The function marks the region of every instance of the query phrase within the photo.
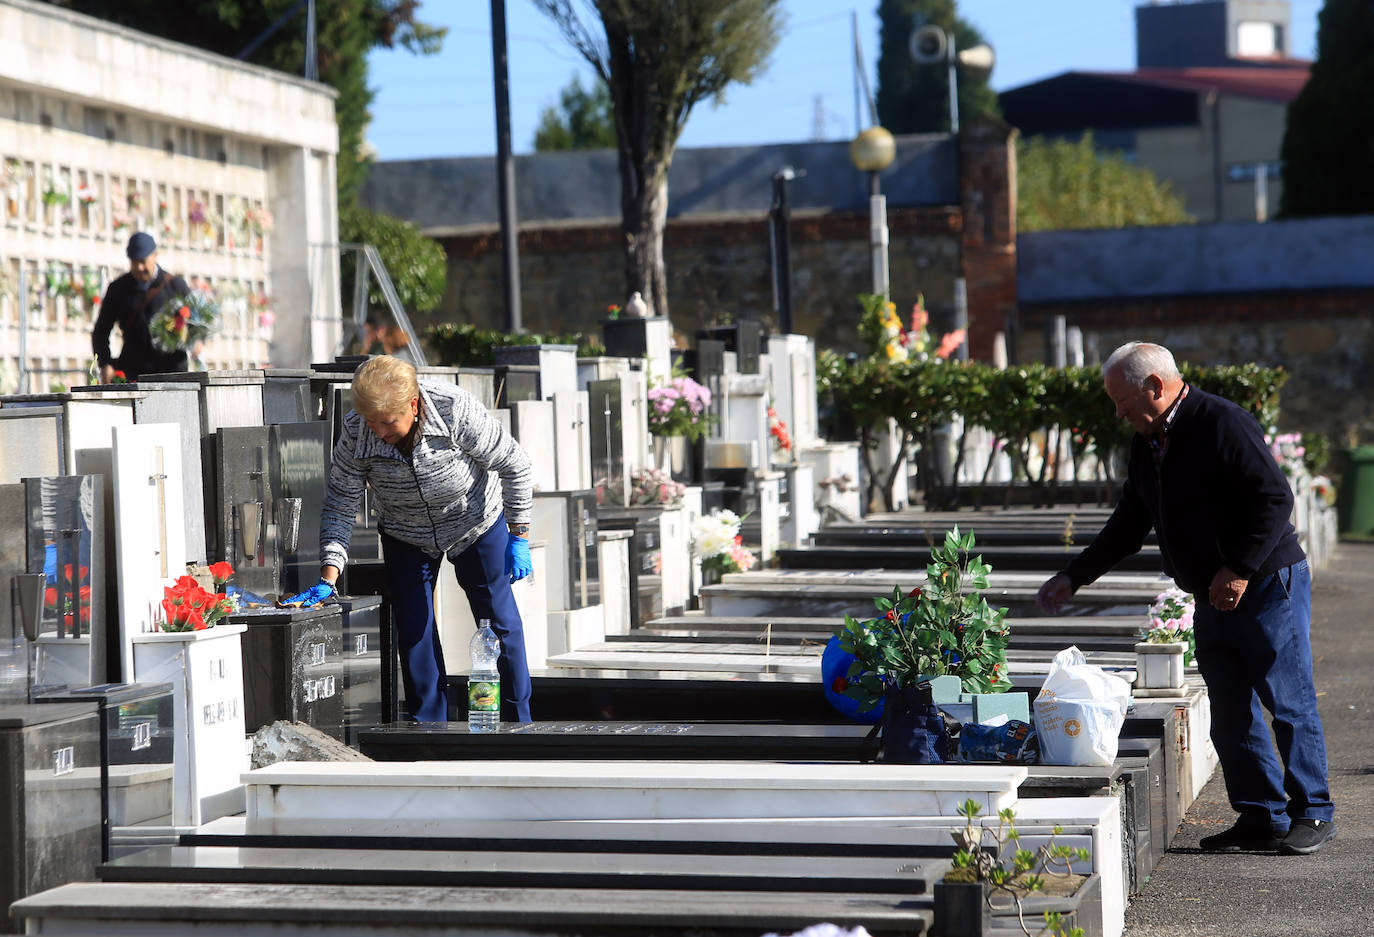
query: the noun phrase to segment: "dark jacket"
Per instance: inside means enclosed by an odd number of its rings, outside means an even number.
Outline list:
[[[1242,577],[1252,581],[1305,558],[1290,519],[1293,503],[1291,488],[1264,440],[1262,430],[1253,416],[1230,401],[1190,387],[1168,432],[1168,446],[1157,469],[1147,439],[1137,433],[1132,440],[1127,480],[1115,511],[1094,541],[1065,570],[1075,589],[1092,582],[1124,558],[1138,551],[1151,527],[1156,530],[1165,570],[1184,591],[1206,596],[1215,573],[1224,565]]]
[[[111,364],[133,382],[141,374],[178,372],[188,370],[188,357],[186,351],[164,352],[153,345],[149,329],[149,322],[173,296],[184,296],[192,292],[184,279],[170,274],[160,268],[148,291],[141,291],[131,272],[114,279],[108,288],[92,333],[92,348],[100,365]],[[117,358],[111,357],[109,339],[112,328],[117,322],[122,334],[122,350]]]

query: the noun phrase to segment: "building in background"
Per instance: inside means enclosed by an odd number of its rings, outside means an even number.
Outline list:
[[[224,327],[206,346],[202,360],[209,369],[301,365],[333,355],[339,336],[335,91],[325,86],[174,43],[30,0],[0,0],[0,351],[0,390],[44,391],[54,384],[85,383],[96,303],[109,279],[128,270],[124,247],[132,232],[145,229],[157,239],[163,267],[213,291],[220,299]]]
[[[1288,0],[1205,0],[1201,2],[1146,5],[1136,8],[1137,69],[1123,72],[1069,72],[1002,92],[999,99],[1005,118],[1026,137],[1042,136],[1075,139],[1090,131],[1099,150],[1116,152],[1170,184],[1199,222],[1265,220],[1278,208],[1281,192],[1280,154],[1289,106],[1307,81],[1311,63],[1291,58],[1291,18]]]

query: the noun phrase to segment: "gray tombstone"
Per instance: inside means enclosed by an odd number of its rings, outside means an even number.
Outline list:
[[[270,478],[269,435],[267,427],[225,427],[218,432],[216,465],[218,484],[216,507],[219,531],[220,554],[216,558],[229,562],[235,570],[235,582],[244,589],[262,595],[280,592],[280,559],[274,537],[269,536],[275,520],[275,505]]]
[[[606,502],[627,505],[630,488],[630,467],[625,450],[625,409],[628,403],[622,395],[623,384],[620,380],[593,381],[588,385],[589,403],[589,427],[593,486],[605,488]]]
[[[29,680],[29,642],[22,620],[21,591],[25,585],[19,577],[26,573],[28,566],[26,527],[17,520],[25,515],[26,507],[25,487],[21,484],[0,484],[0,518],[9,518],[8,522],[0,523],[0,701],[23,702],[27,700]]]
[[[48,583],[38,637],[33,678],[34,685],[89,685],[103,682],[106,671],[104,485],[101,476],[83,475],[24,479],[26,511],[28,573],[45,573]]]
[[[59,406],[29,407],[16,407],[6,401],[0,408],[0,484],[18,484],[23,477],[52,476],[64,472],[66,462],[62,428],[62,410]]]
[[[494,368],[460,368],[457,375],[456,382],[459,387],[470,392],[479,399],[486,408],[492,409],[496,406],[495,377]]]
[[[578,390],[578,368],[577,345],[540,344],[503,346],[493,349],[497,365],[534,366],[539,376],[538,399],[551,399],[556,392]]]
[[[330,432],[327,424],[317,421],[274,425],[270,427],[270,485],[274,498],[274,531],[281,563],[280,589],[283,594],[295,594],[318,581],[320,568],[319,529],[328,476]]]
[[[263,398],[263,423],[268,424],[291,423],[312,421],[318,418],[318,406],[311,390],[311,377],[313,372],[308,369],[294,369],[272,368],[264,371]]]

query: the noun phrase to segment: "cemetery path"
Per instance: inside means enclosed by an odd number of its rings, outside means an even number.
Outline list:
[[[1374,606],[1374,544],[1342,542],[1328,567],[1314,573],[1312,638],[1319,703],[1325,727],[1333,799],[1336,804],[1337,837],[1315,856],[1297,857],[1258,854],[1208,855],[1197,851],[1198,838],[1223,829],[1234,820],[1218,770],[1185,817],[1181,830],[1144,889],[1127,908],[1125,937],[1160,937],[1187,934],[1191,937],[1289,937],[1294,934],[1343,935],[1369,934],[1374,928],[1374,887],[1370,881],[1369,857],[1374,854],[1374,708],[1370,679],[1374,669],[1374,628],[1370,627],[1370,608]]]

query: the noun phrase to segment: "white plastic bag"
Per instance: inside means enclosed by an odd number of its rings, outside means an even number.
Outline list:
[[[1034,702],[1034,713],[1040,748],[1040,763],[1053,765],[1106,766],[1112,764],[1117,754],[1119,734],[1129,705],[1130,686],[1124,679],[1106,673],[1099,667],[1087,664],[1084,654],[1074,645],[1055,655],[1041,691]]]

